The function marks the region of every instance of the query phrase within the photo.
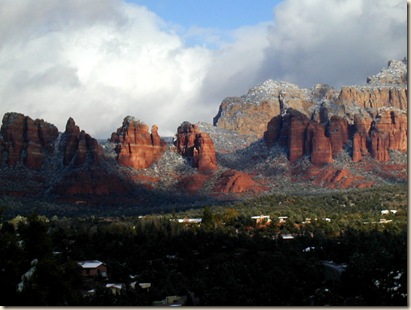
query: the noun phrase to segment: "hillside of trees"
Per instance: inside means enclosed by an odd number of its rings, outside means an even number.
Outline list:
[[[167,296],[186,296],[185,305],[213,306],[407,306],[407,188],[401,185],[358,191],[310,196],[273,195],[220,206],[203,206],[195,208],[126,216],[115,212],[109,216],[87,213],[73,216],[52,214],[38,208],[28,214],[10,217],[12,207],[2,204],[0,236],[0,284],[2,291],[0,303],[6,306],[92,306],[111,305],[148,306],[159,302]],[[83,277],[77,261],[100,260],[107,265],[108,277]],[[115,294],[106,287],[106,283],[122,283],[124,287]],[[131,284],[136,282],[152,284],[149,290]],[[261,215],[267,216],[260,224],[253,217]],[[201,218],[201,223],[183,221],[191,218]]]

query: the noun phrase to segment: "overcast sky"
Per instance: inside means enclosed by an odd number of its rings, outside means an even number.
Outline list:
[[[211,123],[224,97],[244,95],[248,89],[269,79],[289,81],[303,87],[311,87],[318,83],[326,83],[337,88],[343,85],[364,84],[367,76],[377,73],[391,59],[403,59],[407,52],[407,3],[403,0],[287,0],[279,1],[257,0],[66,0],[0,0],[0,115],[13,111],[54,123],[62,132],[69,117],[73,117],[80,128],[97,138],[107,138],[120,126],[125,115],[133,115],[149,125],[157,124],[161,136],[173,135],[183,121]]]

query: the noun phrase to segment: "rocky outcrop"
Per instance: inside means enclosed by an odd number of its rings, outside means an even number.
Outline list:
[[[93,165],[98,164],[102,151],[96,139],[93,138],[82,130],[81,131],[72,118],[69,118],[67,122],[65,131],[62,135],[59,144],[59,149],[63,154],[63,165],[67,167],[70,163],[77,167],[87,163]]]
[[[403,152],[407,152],[407,115],[403,112],[391,109],[384,109],[379,112],[374,120],[368,115],[355,115],[354,120],[354,124],[349,125],[346,119],[334,115],[324,124],[320,124],[314,121],[309,120],[305,115],[293,109],[290,109],[283,115],[275,117],[267,124],[267,130],[264,135],[267,144],[270,148],[276,143],[286,147],[288,151],[288,158],[291,163],[306,155],[310,155],[311,161],[314,165],[319,165],[332,163],[334,158],[344,150],[345,145],[352,145],[352,158],[354,162],[358,162],[365,156],[370,155],[375,159],[379,161],[385,162],[390,159],[389,154],[389,150]]]
[[[398,60],[392,60],[388,62],[388,68],[383,68],[381,72],[373,76],[367,78],[367,86],[352,86],[342,87],[336,103],[343,105],[356,105],[366,109],[369,108],[378,109],[384,107],[390,107],[407,111],[407,60],[405,57],[402,61]]]
[[[380,161],[386,162],[390,159],[389,154],[389,150],[393,150],[405,152],[407,151],[407,114],[390,110],[386,110],[380,113],[373,123],[370,132],[370,152],[372,157]]]
[[[269,123],[267,127],[267,130],[264,135],[268,146],[272,146],[277,142],[281,145],[287,147],[289,161],[293,162],[301,158],[306,155],[311,155],[311,162],[316,165],[320,165],[330,163],[333,161],[332,156],[332,145],[329,138],[325,134],[325,129],[321,124],[311,121],[307,116],[300,112],[290,108],[285,114],[273,118]]]
[[[329,139],[331,144],[332,152],[333,157],[334,157],[343,150],[344,145],[348,143],[350,139],[349,125],[347,120],[341,117],[334,115],[332,115],[329,120],[326,132],[326,134]]]
[[[235,131],[241,134],[253,136],[256,140],[263,137],[264,132],[266,129],[266,124],[275,116],[280,114],[282,110],[285,110],[290,107],[308,115],[312,105],[311,98],[311,91],[306,89],[301,89],[296,85],[285,82],[278,82],[269,80],[249,90],[247,94],[240,97],[229,97],[223,100],[219,108],[218,114],[214,118],[213,122],[216,127]],[[318,94],[321,90],[316,90]]]
[[[407,110],[407,90],[406,86],[370,86],[354,87],[351,86],[347,87],[343,87],[336,102],[341,105],[355,105],[367,109],[369,108],[376,109],[384,107],[391,107],[403,110]]]
[[[390,60],[388,63],[387,68],[383,68],[378,74],[368,77],[367,78],[367,84],[374,85],[406,85],[408,80],[407,63],[407,57],[401,60]]]
[[[227,170],[220,176],[215,185],[213,191],[217,193],[259,193],[267,190],[268,188],[257,184],[247,173],[242,172],[235,170]]]
[[[55,126],[38,119],[34,120],[29,117],[19,113],[6,113],[3,118],[2,126],[0,132],[0,165],[7,165],[11,167],[22,165],[32,169],[39,169],[43,166],[46,156],[54,152],[54,143],[58,136],[58,131]]]
[[[328,164],[333,162],[333,150],[332,143],[328,137],[326,137],[324,128],[322,125],[315,123],[311,123],[307,129],[307,138],[306,140],[308,144],[306,148],[308,153],[311,154],[310,159],[311,163],[315,165],[321,165]]]
[[[118,128],[117,132],[113,133],[110,140],[112,143],[116,143],[115,151],[117,154],[117,162],[121,165],[135,168],[136,169],[144,169],[150,167],[155,162],[159,160],[163,154],[166,148],[166,144],[160,137],[158,133],[158,127],[153,125],[150,133],[147,125],[135,118],[128,115],[123,121],[122,127]]]
[[[213,142],[208,134],[204,133],[199,130],[197,125],[194,125],[188,122],[183,122],[178,128],[174,143],[177,148],[177,152],[190,160],[193,167],[198,168],[199,171],[204,172],[209,172],[215,170],[217,167],[215,150]]]

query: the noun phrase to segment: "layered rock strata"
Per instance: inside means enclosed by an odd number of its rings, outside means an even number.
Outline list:
[[[166,144],[160,137],[158,133],[158,127],[153,125],[150,133],[147,125],[135,118],[128,115],[123,121],[122,125],[116,132],[112,134],[110,141],[111,142],[116,144],[115,151],[117,155],[117,162],[121,165],[135,168],[136,169],[144,169],[150,167],[154,162],[158,161],[166,150]]]
[[[229,97],[223,100],[219,108],[218,114],[214,117],[214,125],[220,128],[232,130],[244,135],[252,136],[257,140],[263,136],[266,124],[270,122],[275,117],[284,113],[289,108],[299,111],[307,117],[323,124],[329,121],[332,115],[340,116],[350,124],[354,122],[355,114],[368,114],[374,117],[380,108],[389,107],[407,112],[407,59],[399,61],[394,59],[388,63],[388,67],[383,69],[380,73],[367,78],[367,84],[363,86],[343,86],[339,92],[326,84],[317,84],[311,89],[303,89],[293,84],[269,80],[249,90],[247,94],[240,97]],[[339,143],[339,147],[333,144],[334,152],[338,152],[342,141],[338,142],[334,139],[332,143]],[[340,122],[339,126],[346,126]],[[276,125],[272,122],[269,126]],[[327,134],[332,132],[332,127]]]

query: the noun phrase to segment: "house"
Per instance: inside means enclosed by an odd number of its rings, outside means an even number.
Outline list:
[[[261,215],[257,216],[252,216],[251,219],[254,220],[256,225],[265,224],[270,223],[271,221],[270,216],[268,215]]]
[[[200,225],[202,222],[202,218],[184,218],[182,219],[170,219],[170,221],[179,222],[177,223],[183,224],[187,226],[188,225]]]
[[[311,218],[305,218],[305,221],[302,222],[302,224],[311,224]]]
[[[195,224],[200,224],[202,222],[202,218],[185,218],[183,219],[178,219],[179,224],[180,223],[183,223],[188,224],[186,223]]]
[[[381,210],[381,214],[384,215],[385,215],[389,214],[389,210]]]
[[[288,218],[287,216],[279,216],[278,219],[279,219],[279,223],[285,223]]]
[[[124,284],[122,283],[108,283],[104,286],[107,288],[114,294],[115,294],[119,293],[122,288],[123,288]]]
[[[102,262],[98,260],[87,260],[85,261],[77,261],[77,263],[81,268],[81,272],[82,276],[89,277],[94,277],[98,276],[107,277],[107,266]]]
[[[284,240],[293,240],[294,238],[294,236],[290,234],[281,234],[280,237]]]
[[[135,289],[136,285],[140,286],[142,289],[146,289],[148,292],[151,286],[151,283],[147,283],[145,282],[139,283],[136,281],[133,282],[131,282],[130,285],[131,288]]]

